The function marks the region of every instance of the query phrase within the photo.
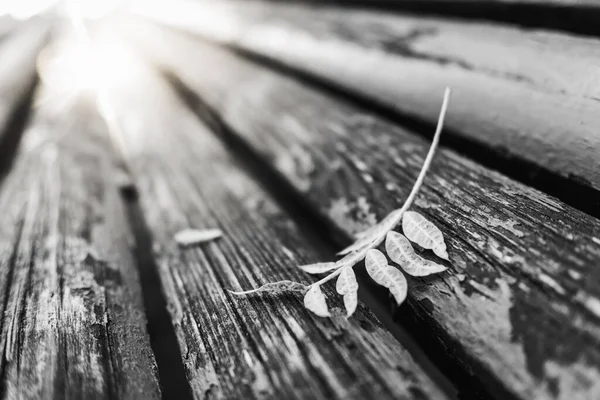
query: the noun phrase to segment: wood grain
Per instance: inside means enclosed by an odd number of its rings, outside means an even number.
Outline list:
[[[316,260],[318,256],[288,217],[224,149],[208,130],[164,82],[158,80],[156,75],[140,68],[134,79],[111,90],[111,100],[122,128],[124,148],[133,170],[143,210],[154,239],[153,248],[193,394],[196,399],[361,399],[372,396],[379,399],[438,399],[446,397],[416,363],[410,355],[364,306],[360,306],[355,317],[348,321],[344,318],[340,299],[329,287],[327,293],[335,318],[322,320],[303,308],[301,295],[235,297],[227,291],[255,287],[268,282],[286,279],[309,282],[311,278],[297,269],[296,265]],[[182,249],[175,243],[174,234],[185,228],[205,229],[216,228],[223,230],[223,237],[213,242]],[[130,68],[134,61],[126,61]]]
[[[414,207],[443,230],[449,250],[451,271],[437,278],[410,280],[410,304],[399,309],[403,324],[412,318],[427,349],[436,348],[439,363],[449,363],[451,371],[462,370],[474,385],[485,386],[490,397],[530,399],[588,399],[600,397],[600,347],[600,290],[597,264],[600,259],[600,222],[548,196],[484,168],[444,148],[437,155]],[[280,173],[319,217],[346,233],[346,239],[367,228],[403,203],[423,162],[429,144],[420,137],[339,99],[330,98],[293,80],[243,60],[229,52],[166,30],[140,29],[123,33],[142,53],[188,88],[185,94],[199,111],[208,109],[271,167]],[[450,106],[451,115],[461,98],[457,96]],[[440,90],[437,106],[442,102]]]
[[[80,98],[53,86],[44,88],[38,95],[38,106],[24,135],[15,161],[0,190],[0,294],[0,399],[159,399],[160,395],[155,362],[148,337],[139,281],[130,247],[132,241],[124,210],[114,183],[114,160],[103,121],[98,116],[93,99]]]
[[[160,12],[149,8],[144,12],[153,18],[274,61],[312,76],[396,113],[433,124],[437,115],[439,95],[447,85],[454,89],[454,104],[446,124],[452,135],[491,149],[495,154],[527,162],[566,180],[573,180],[585,187],[600,189],[600,138],[596,133],[600,120],[600,83],[596,67],[600,61],[600,39],[578,37],[546,31],[528,30],[495,24],[446,19],[402,16],[383,12],[352,10],[341,8],[242,2],[196,3],[179,8],[174,6]],[[592,210],[600,204],[597,195]],[[522,171],[520,175],[525,178],[530,171]]]

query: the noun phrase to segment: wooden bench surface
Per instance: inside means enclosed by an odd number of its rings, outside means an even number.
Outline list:
[[[292,221],[225,150],[210,131],[154,71],[141,68],[135,72],[136,80],[111,91],[111,100],[123,130],[124,148],[138,186],[142,209],[154,238],[154,252],[194,398],[245,398],[342,399],[372,396],[383,399],[443,399],[447,397],[413,360],[411,356],[365,307],[361,307],[354,319],[346,320],[341,312],[331,320],[318,318],[303,308],[300,296],[290,295],[238,298],[225,291],[259,286],[270,281],[288,279],[307,283],[308,276],[294,266],[299,264],[319,261],[320,255],[299,232]],[[202,229],[220,228],[224,235],[221,239],[197,248],[181,249],[173,239],[176,232],[191,227]],[[333,290],[327,290],[328,297],[334,300]],[[340,308],[339,300],[333,306]]]
[[[600,39],[465,20],[402,16],[383,12],[300,5],[289,5],[251,2],[194,2],[185,7],[171,6],[168,11],[152,13],[152,7],[145,10],[151,17],[278,63],[318,79],[346,93],[359,95],[367,106],[383,108],[403,122],[413,119],[433,126],[437,117],[439,95],[447,85],[453,88],[455,102],[445,124],[456,149],[470,152],[481,163],[495,162],[512,167],[512,173],[539,183],[546,190],[576,206],[587,202],[586,211],[597,216],[600,203],[600,137],[596,134],[600,120],[600,97],[597,66],[600,61]]]
[[[414,300],[409,317],[420,322],[422,330],[429,330],[431,343],[441,345],[448,357],[478,384],[504,391],[520,398],[568,397],[575,398],[593,398],[600,393],[595,381],[600,361],[597,344],[600,313],[599,308],[596,263],[600,256],[600,222],[556,200],[473,163],[447,149],[439,153],[415,207],[445,229],[453,271],[440,279],[414,280],[410,292]],[[145,30],[142,25],[135,27],[135,42],[151,60],[174,75],[203,102],[194,106],[209,109],[272,168],[276,169],[313,208],[315,213],[346,234],[347,240],[402,204],[426,153],[427,145],[420,137],[345,102],[321,94],[286,77],[255,65],[224,50],[166,30]]]
[[[60,49],[67,22],[37,18],[23,22],[0,19],[0,178],[0,399],[84,398],[279,399],[591,399],[600,398],[600,246],[598,142],[596,131],[598,39],[588,20],[581,30],[550,20],[537,23],[496,14],[491,25],[476,4],[495,14],[501,1],[460,1],[455,12],[444,13],[446,1],[373,1],[340,0],[328,5],[225,1],[174,3],[165,8],[141,7],[128,14],[89,23],[92,45],[104,58],[96,59],[98,91],[74,87],[80,71],[74,70],[61,77],[43,75],[33,101],[37,65],[43,70]],[[349,320],[331,283],[322,287],[334,317],[321,319],[304,308],[300,294],[235,296],[227,290],[241,290],[284,279],[314,283],[297,265],[334,259],[337,251],[404,201],[426,155],[445,84],[454,88],[444,139],[413,207],[442,229],[450,257],[447,272],[428,278],[409,278],[409,299],[400,307],[357,266],[361,304]],[[185,249],[173,238],[184,228],[221,229],[222,238]],[[595,10],[595,1],[561,3],[557,0],[530,6],[543,12]]]

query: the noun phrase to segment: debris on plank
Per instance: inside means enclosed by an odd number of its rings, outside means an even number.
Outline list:
[[[182,247],[188,247],[212,241],[221,237],[222,235],[222,231],[218,229],[209,229],[205,230],[191,229],[184,229],[175,234],[174,238],[177,243]]]

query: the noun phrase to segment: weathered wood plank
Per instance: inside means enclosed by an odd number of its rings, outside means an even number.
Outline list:
[[[320,319],[304,309],[301,296],[291,295],[240,298],[232,295],[225,290],[254,287],[270,281],[289,279],[306,282],[311,279],[294,266],[319,258],[314,250],[301,235],[290,219],[225,150],[193,113],[155,73],[142,69],[132,74],[137,78],[112,90],[111,101],[122,125],[124,147],[134,174],[143,211],[154,238],[154,251],[194,398],[235,399],[361,399],[372,396],[379,399],[437,399],[446,397],[416,363],[411,356],[364,306],[360,305],[355,317],[348,321],[344,318],[339,297],[327,289],[330,304],[337,308],[333,319]],[[173,238],[177,232],[188,227],[200,229],[219,228],[225,234],[218,241],[185,249],[180,249]],[[126,61],[129,69],[134,61]]]
[[[36,59],[48,37],[50,25],[47,21],[37,19],[22,23],[11,36],[0,42],[0,85],[0,146],[7,140],[11,140],[7,136],[11,134],[5,131],[10,128],[11,121],[20,108],[24,107],[28,95],[33,89],[37,78]]]
[[[454,89],[454,103],[446,125],[453,135],[491,149],[494,154],[524,161],[552,174],[596,190],[600,190],[600,136],[596,134],[600,121],[600,89],[596,65],[600,63],[600,40],[491,24],[476,23],[460,20],[412,17],[332,7],[314,7],[253,2],[190,2],[178,9],[175,3],[159,13],[148,7],[146,14],[156,19],[278,62],[367,99],[398,114],[434,124],[440,95],[446,85]],[[593,212],[600,203],[596,192],[595,202],[588,208]],[[525,179],[536,172],[522,170],[520,175]],[[573,202],[590,201],[582,197],[574,197]],[[570,196],[568,190],[558,195]]]
[[[400,307],[403,323],[413,318],[420,329],[416,331],[428,348],[434,347],[455,370],[462,370],[473,382],[486,387],[490,395],[497,398],[546,399],[587,399],[600,397],[600,347],[600,292],[598,263],[600,259],[600,222],[550,197],[482,167],[449,150],[441,150],[437,156],[414,208],[435,222],[445,234],[451,261],[451,271],[440,278],[410,280],[410,307]],[[412,133],[348,103],[328,97],[297,82],[251,63],[226,51],[165,30],[142,30],[141,26],[123,36],[133,41],[148,58],[177,76],[180,81],[197,95],[240,138],[285,178],[319,215],[350,236],[370,226],[392,209],[399,207],[408,194],[428,148],[426,141]],[[461,98],[457,96],[451,106],[451,115]]]
[[[0,190],[0,294],[0,397],[8,399],[159,399],[160,395],[155,363],[147,332],[139,280],[130,248],[131,236],[121,201],[113,183],[114,163],[105,126],[97,113],[93,99],[70,98],[71,102],[65,102],[66,96],[73,95],[56,86],[39,92],[41,106],[35,110],[32,122],[25,132],[15,161]]]

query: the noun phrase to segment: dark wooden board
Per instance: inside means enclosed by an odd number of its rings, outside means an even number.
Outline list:
[[[111,100],[122,128],[123,147],[131,166],[143,212],[154,239],[153,249],[193,395],[197,399],[362,399],[372,396],[379,399],[436,399],[447,398],[415,362],[407,350],[386,330],[369,310],[362,305],[351,320],[344,319],[338,295],[327,289],[330,305],[337,307],[334,319],[321,319],[303,308],[301,295],[235,297],[226,291],[252,287],[286,278],[308,283],[311,279],[295,265],[318,260],[318,256],[287,216],[230,155],[159,76],[142,66],[132,74],[137,77],[111,91]],[[179,248],[173,236],[184,228],[220,228],[224,236],[216,241],[185,249]],[[128,69],[136,63],[127,60]]]
[[[465,18],[484,22],[493,21],[512,24],[528,28],[537,28],[548,29],[593,36],[598,36],[600,32],[598,21],[600,14],[600,2],[596,0],[264,0],[274,2],[287,3],[291,2],[313,4],[321,6],[327,4],[348,8],[375,9],[395,13],[406,13],[416,15],[423,15]]]
[[[443,148],[437,155],[414,207],[442,229],[449,247],[451,271],[437,278],[410,280],[410,305],[399,308],[403,323],[413,319],[415,330],[427,348],[435,348],[439,360],[450,362],[452,371],[460,370],[471,379],[471,384],[484,386],[492,397],[530,399],[590,399],[600,397],[600,292],[598,264],[600,260],[600,221],[570,207],[555,199],[480,166],[449,150]],[[149,60],[170,71],[192,91],[185,95],[201,109],[206,105],[232,132],[286,179],[301,197],[308,201],[315,213],[346,234],[348,239],[357,231],[367,228],[403,202],[413,184],[428,147],[424,139],[381,118],[343,101],[326,96],[284,76],[246,61],[225,50],[165,30],[137,27],[135,31],[123,32],[123,36],[132,41]],[[457,95],[450,107],[451,115],[462,98]]]
[[[390,13],[342,8],[251,2],[197,2],[186,7],[169,7],[168,11],[156,12],[150,7],[145,13],[153,18],[263,57],[319,79],[401,117],[405,116],[433,124],[437,115],[440,94],[446,85],[453,88],[455,101],[446,125],[455,137],[488,149],[509,168],[514,159],[526,163],[530,170],[512,171],[524,180],[537,173],[533,167],[586,188],[600,189],[600,136],[596,133],[600,122],[600,97],[598,89],[597,67],[600,62],[600,40],[481,22],[395,15]],[[588,212],[597,212],[600,196],[597,191]],[[589,201],[587,196],[571,196],[573,203]],[[560,186],[543,177],[543,183],[550,189]],[[557,190],[556,195],[570,197],[570,190]]]
[[[0,399],[160,399],[160,393],[155,363],[148,336],[139,280],[131,250],[132,235],[126,223],[125,212],[115,185],[115,161],[104,123],[95,110],[95,102],[90,99],[72,97],[73,93],[54,86],[40,91],[32,119],[22,138],[16,158],[0,189],[0,316]]]

